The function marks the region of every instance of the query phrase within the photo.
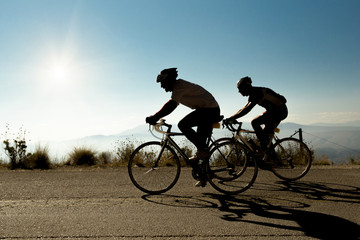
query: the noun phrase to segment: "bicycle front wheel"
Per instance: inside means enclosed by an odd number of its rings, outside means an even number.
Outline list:
[[[251,154],[244,145],[236,141],[227,141],[219,144],[210,151],[211,155],[207,164],[207,170],[209,183],[217,190],[226,194],[235,194],[243,192],[252,186],[256,178],[258,170],[257,162],[252,160]]]
[[[271,156],[271,165],[273,173],[278,177],[284,180],[291,181],[299,179],[306,175],[310,169],[312,162],[312,154],[307,145],[298,139],[294,138],[284,138],[275,143]]]
[[[178,157],[174,150],[167,145],[164,148],[160,142],[149,142],[141,145],[135,149],[130,158],[128,165],[128,171],[130,179],[135,186],[142,191],[149,194],[161,194],[171,189],[175,185],[179,178],[180,172],[180,162]]]

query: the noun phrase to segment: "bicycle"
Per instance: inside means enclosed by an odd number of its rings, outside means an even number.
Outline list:
[[[185,152],[178,145],[172,137],[183,136],[183,134],[174,132],[171,131],[173,125],[167,124],[163,119],[154,126],[154,130],[164,135],[162,141],[151,141],[142,144],[133,151],[129,160],[128,167],[129,176],[133,184],[140,190],[149,194],[161,194],[171,189],[179,179],[181,166],[177,152],[182,156],[185,161],[186,165],[193,167],[192,174],[195,179],[200,181],[203,188],[208,180],[212,186],[213,184],[211,178],[216,177],[222,177],[217,175],[222,171],[226,171],[232,179],[235,179],[236,174],[243,171],[241,162],[223,169],[217,169],[210,173],[209,158],[199,161],[198,165],[191,164],[189,159]],[[211,156],[214,154],[213,150],[216,149],[217,145],[213,139],[209,137],[208,142]],[[168,129],[165,131],[161,130],[164,126]],[[222,178],[222,181],[228,181],[229,179]]]
[[[254,141],[246,139],[245,134],[255,134],[255,132],[250,130],[242,129],[242,123],[235,121],[231,124],[224,124],[233,134],[233,138],[220,138],[213,143],[217,147],[211,152],[221,156],[211,156],[209,161],[213,158],[218,160],[218,167],[227,165],[228,161],[223,153],[228,152],[233,152],[239,155],[243,155],[244,167],[243,169],[245,173],[249,168],[253,168],[252,172],[253,176],[245,187],[241,189],[234,190],[232,185],[222,181],[220,177],[215,178],[211,178],[213,187],[220,191],[227,193],[242,192],[248,189],[255,181],[258,171],[258,167],[268,170],[270,170],[278,177],[283,180],[290,181],[298,180],[306,175],[310,169],[312,162],[312,156],[311,152],[307,146],[303,141],[293,137],[297,132],[290,137],[281,139],[276,136],[275,131],[270,138],[269,143],[265,152],[260,151],[258,146]],[[213,164],[209,163],[210,172],[214,172],[216,170],[212,168]],[[238,124],[237,128],[233,127]]]

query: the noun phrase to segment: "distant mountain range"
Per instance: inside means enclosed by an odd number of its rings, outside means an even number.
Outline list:
[[[310,148],[314,149],[317,156],[325,155],[329,157],[329,160],[336,164],[345,162],[348,163],[351,157],[357,159],[360,157],[360,121],[343,124],[324,124],[322,123],[310,125],[302,125],[294,123],[282,123],[280,126],[281,132],[278,134],[280,138],[291,136],[301,128],[303,133],[303,138]],[[100,135],[88,136],[83,138],[59,142],[51,142],[45,143],[48,145],[50,153],[56,158],[61,161],[76,147],[83,146],[89,147],[98,152],[105,151],[114,152],[119,143],[133,140],[134,144],[157,139],[149,133],[149,126],[144,124],[132,129],[127,130],[118,134],[110,135]],[[231,136],[230,132],[226,129],[214,129],[214,137],[219,138],[225,136]],[[252,129],[250,123],[244,123],[243,128]],[[174,126],[175,131],[178,131],[176,127]],[[299,137],[298,133],[295,137]]]
[[[344,124],[342,125],[327,124],[305,125],[301,125],[289,123],[285,123],[281,125],[282,136],[291,134],[292,130],[301,128],[303,132],[303,137],[304,141],[308,144],[308,146],[315,150],[316,157],[317,156],[325,155],[329,157],[329,160],[337,164],[345,162],[348,163],[351,158],[358,159],[360,156],[360,126],[353,126]]]

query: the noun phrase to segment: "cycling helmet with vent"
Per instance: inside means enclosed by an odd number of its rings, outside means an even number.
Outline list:
[[[169,68],[161,71],[159,75],[157,77],[157,82],[163,83],[170,82],[176,80],[177,76],[178,76],[177,72],[177,68]]]
[[[252,82],[251,78],[247,76],[242,78],[237,82],[237,87],[239,90],[244,87],[247,88],[245,87],[251,86]]]
[[[250,77],[247,76],[242,78],[237,82],[237,87],[240,93],[245,96],[249,95],[249,92],[252,86],[252,81]]]

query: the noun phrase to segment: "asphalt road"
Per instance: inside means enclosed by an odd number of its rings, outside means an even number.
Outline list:
[[[104,169],[84,168],[80,169],[61,169],[42,171],[0,170],[0,239],[360,239],[360,168],[339,168],[311,169],[308,175],[302,180],[288,184],[277,179],[271,172],[261,170],[254,186],[244,193],[231,197],[218,193],[210,186],[203,188],[196,188],[188,170],[184,167],[180,180],[176,186],[166,194],[153,196],[145,195],[134,187],[129,180],[126,168]]]

